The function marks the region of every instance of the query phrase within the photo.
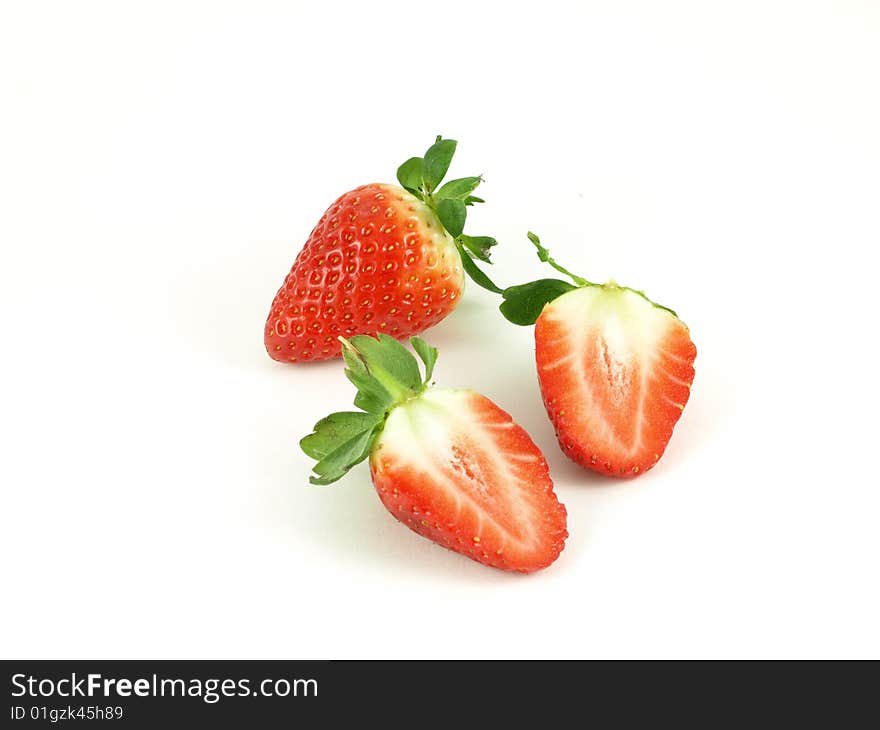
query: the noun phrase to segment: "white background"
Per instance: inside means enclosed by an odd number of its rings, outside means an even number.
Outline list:
[[[441,3],[3,3],[0,13],[0,323],[3,347],[0,653],[6,658],[671,657],[879,657],[876,258],[880,237],[880,8],[875,2]],[[558,449],[536,390],[531,329],[505,324],[492,296],[471,286],[458,310],[426,336],[441,349],[437,382],[482,391],[514,415],[544,450],[569,517],[570,540],[556,565],[530,578],[493,571],[436,547],[400,526],[381,508],[364,465],[330,488],[311,487],[297,441],[320,416],[349,406],[353,394],[337,361],[303,368],[273,363],[264,352],[261,332],[270,302],[312,225],[337,195],[361,183],[393,180],[397,164],[427,147],[438,132],[461,141],[453,175],[484,173],[486,206],[472,212],[469,231],[497,236],[495,276],[503,285],[535,277],[538,269],[524,232],[535,229],[563,263],[595,280],[613,277],[676,309],[690,327],[699,352],[692,398],[659,467],[633,482],[607,481],[568,463]]]

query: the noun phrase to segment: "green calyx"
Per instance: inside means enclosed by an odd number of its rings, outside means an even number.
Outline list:
[[[377,338],[364,335],[354,336],[348,340],[341,338],[346,377],[358,388],[353,404],[361,411],[333,413],[317,423],[312,433],[301,439],[300,446],[307,455],[316,460],[310,482],[319,485],[326,485],[336,481],[369,456],[375,438],[381,431],[388,415],[393,408],[425,391],[431,379],[438,352],[419,337],[410,338],[410,344],[423,363],[425,372],[422,378],[416,358],[399,342],[386,334],[379,334]]]
[[[528,237],[537,250],[538,258],[569,278],[571,282],[560,279],[542,279],[520,285],[511,286],[500,292],[504,300],[500,306],[500,311],[510,322],[520,325],[530,325],[534,324],[545,305],[573,289],[585,287],[600,287],[604,289],[621,289],[630,291],[642,297],[653,306],[666,311],[677,317],[674,311],[649,299],[644,292],[619,285],[612,280],[603,284],[594,283],[572,273],[557,263],[552,257],[548,249],[542,245],[538,235],[528,231]]]
[[[423,157],[411,157],[397,169],[397,178],[402,187],[425,203],[434,213],[454,241],[462,260],[464,270],[478,285],[495,293],[502,293],[502,289],[494,284],[488,276],[478,268],[474,258],[490,264],[490,249],[498,242],[490,236],[468,236],[463,233],[467,215],[467,207],[484,202],[484,200],[472,194],[482,181],[481,176],[453,179],[441,184],[449,168],[457,146],[456,140],[444,139],[438,135],[434,144],[429,147]]]

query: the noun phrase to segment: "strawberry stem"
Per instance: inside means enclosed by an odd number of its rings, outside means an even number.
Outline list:
[[[548,249],[542,245],[538,236],[532,232],[528,232],[528,238],[536,248],[539,259],[548,264],[554,269],[570,278],[574,284],[558,279],[542,279],[519,285],[511,286],[501,292],[504,301],[500,304],[500,310],[507,320],[515,324],[524,325],[534,324],[546,304],[573,289],[583,287],[601,287],[607,289],[620,289],[632,292],[643,298],[653,306],[666,311],[677,317],[674,311],[649,299],[643,291],[620,285],[611,280],[602,285],[588,280],[574,274],[556,262],[552,257]]]
[[[539,259],[543,262],[547,263],[554,269],[567,276],[578,286],[588,286],[596,284],[574,274],[560,265],[551,257],[548,249],[542,245],[538,236],[534,233],[530,231],[526,234],[537,250]]]

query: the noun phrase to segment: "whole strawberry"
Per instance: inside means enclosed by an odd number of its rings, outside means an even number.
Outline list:
[[[611,282],[599,285],[572,274],[554,261],[535,234],[528,233],[541,258],[573,281],[544,279],[506,289],[500,311],[515,324],[535,324],[536,363],[542,396],[563,452],[582,466],[610,476],[635,477],[652,468],[661,458],[690,395],[696,351],[688,328],[673,311],[649,300],[643,292]]]
[[[381,501],[394,517],[422,536],[486,565],[510,571],[531,572],[547,566],[557,558],[567,537],[565,508],[557,500],[545,458],[526,432],[493,402],[472,390],[428,389],[438,352],[418,337],[410,342],[426,367],[422,379],[417,362],[402,344],[382,333],[377,338],[358,336],[343,342],[347,377],[359,390],[354,402],[362,411],[335,413],[318,422],[313,433],[302,439],[301,448],[315,460],[313,484],[328,484],[340,478],[353,466],[369,457],[372,478]]]
[[[497,242],[489,236],[472,237],[463,234],[468,205],[484,202],[472,194],[482,180],[479,176],[451,180],[441,186],[457,146],[454,140],[438,138],[422,157],[410,158],[396,172],[401,186],[377,183],[362,186],[340,196],[322,216],[303,247],[272,304],[265,328],[265,345],[272,359],[285,362],[301,362],[339,357],[341,349],[338,337],[382,333],[401,340],[437,324],[455,308],[462,294],[465,273],[489,290],[501,293],[477,267],[473,257],[489,263],[489,249]]]

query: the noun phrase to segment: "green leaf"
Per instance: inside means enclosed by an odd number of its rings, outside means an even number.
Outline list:
[[[475,283],[491,292],[499,294],[503,294],[503,290],[499,287],[483,272],[479,269],[469,254],[463,247],[459,241],[455,241],[459,252],[464,270]]]
[[[437,138],[439,139],[425,152],[422,179],[428,191],[433,191],[445,176],[455,152],[457,144],[455,140]]]
[[[481,203],[485,203],[485,200],[476,196],[468,195],[464,200],[466,206],[470,206],[474,204]]]
[[[510,287],[501,292],[505,301],[499,306],[502,313],[512,323],[520,325],[529,325],[534,323],[547,303],[577,287],[565,281],[554,279],[543,279],[525,284]]]
[[[487,236],[480,236],[474,237],[465,235],[461,235],[459,239],[463,246],[477,258],[487,263],[491,263],[490,258],[490,248],[498,244],[495,238]]]
[[[348,370],[357,375],[367,375],[368,373],[366,366],[358,351],[344,338],[338,338],[342,345],[342,356]]]
[[[482,177],[467,177],[449,181],[442,186],[434,195],[435,199],[454,198],[463,200],[470,195],[473,190],[477,188],[482,181]]]
[[[300,446],[307,455],[318,460],[322,459],[332,452],[343,443],[366,430],[371,430],[382,418],[376,414],[361,412],[338,412],[325,417],[314,426],[313,432],[300,440]]]
[[[427,385],[432,376],[433,370],[438,354],[437,348],[430,346],[422,339],[418,337],[411,337],[410,342],[413,348],[425,365],[425,376],[424,381]]]
[[[345,375],[358,391],[354,400],[354,405],[370,413],[381,415],[394,403],[395,399],[387,389],[370,374],[359,352],[347,341],[343,339],[342,354],[347,367],[345,371]]]
[[[418,393],[421,389],[422,383],[417,362],[403,344],[386,334],[379,334],[377,339],[363,334],[352,337],[349,341],[359,354],[370,375],[397,399]]]
[[[353,402],[355,406],[373,414],[380,415],[393,405],[395,398],[378,382],[371,375],[358,373],[346,369],[345,375],[358,391]]]
[[[313,466],[313,471],[317,476],[310,477],[310,483],[320,485],[327,485],[337,480],[343,476],[354,466],[368,457],[375,437],[375,428],[365,430],[344,442]]]
[[[422,158],[418,157],[412,157],[405,161],[397,170],[397,178],[401,185],[410,190],[417,190],[421,187],[424,163]]]
[[[460,236],[464,228],[467,214],[465,204],[460,200],[448,198],[440,201],[437,205],[437,214],[440,220],[443,225],[453,238]]]

